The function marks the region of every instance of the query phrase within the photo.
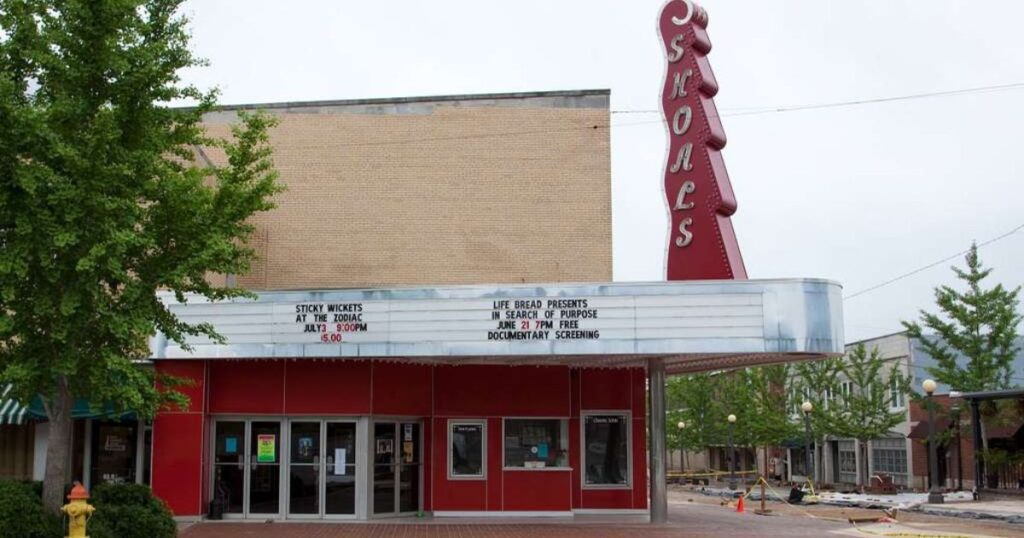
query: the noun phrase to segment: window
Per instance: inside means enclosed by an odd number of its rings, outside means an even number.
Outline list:
[[[448,479],[480,479],[485,477],[486,451],[486,422],[482,421],[449,421],[449,430]]]
[[[854,440],[840,440],[838,443],[838,481],[844,483],[856,483],[857,478],[856,457],[856,445]]]
[[[844,381],[840,383],[840,393],[844,401],[848,399],[852,392],[853,384],[851,381]]]
[[[630,486],[629,459],[629,435],[630,425],[629,414],[588,414],[583,416],[584,462],[584,486]]]
[[[893,376],[889,381],[890,399],[890,408],[895,409],[902,409],[905,404],[905,396],[901,389],[898,377]]]
[[[901,438],[887,438],[872,441],[872,473],[886,473],[892,475],[895,483],[906,485],[907,481],[907,462],[906,441]]]
[[[568,440],[567,431],[567,421],[560,419],[505,419],[504,424],[504,466],[508,468],[539,468],[564,467],[568,466],[567,455]]]

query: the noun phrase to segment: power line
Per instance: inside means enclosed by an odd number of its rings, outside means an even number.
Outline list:
[[[861,290],[850,295],[844,296],[844,300],[849,300],[901,280],[959,257],[967,253],[970,249],[966,249],[939,260],[913,270],[870,287]],[[977,244],[977,247],[983,247],[1006,238],[1016,233],[1024,228],[1024,224],[1021,224],[1009,231],[996,237]]]
[[[362,141],[332,145],[331,147],[382,147],[409,144],[419,144],[427,142],[462,141],[531,135],[538,135],[610,129],[614,127],[626,127],[643,125],[664,124],[664,119],[633,122],[587,124],[576,127],[556,129],[532,129],[516,131],[495,131],[477,134],[430,137],[417,137],[376,141]],[[930,97],[1012,89],[1024,89],[1024,82],[1017,83],[911,95],[819,104],[801,105],[790,107],[747,107],[737,108],[735,112],[721,113],[715,117],[728,117],[756,115],[847,106]],[[661,111],[655,110],[613,110],[610,114],[645,113],[656,113]],[[321,146],[305,146],[300,149]]]
[[[735,112],[721,114],[721,116],[740,116],[790,112],[808,110],[854,106],[937,97],[1008,90],[1024,88],[1024,82],[985,86],[961,89],[920,93],[897,96],[853,100],[803,105],[772,107],[743,107],[750,110],[739,110]],[[648,110],[612,110],[611,114],[627,114],[660,113],[660,110],[646,109]]]

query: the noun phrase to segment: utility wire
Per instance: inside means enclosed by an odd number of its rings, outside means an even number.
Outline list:
[[[967,253],[970,249],[966,249],[934,262],[918,268],[870,287],[858,291],[849,295],[844,296],[844,300],[849,300],[867,293],[876,290],[924,271],[957,258]],[[977,244],[977,247],[983,247],[1011,236],[1024,228],[1024,224],[1021,224],[1007,232],[986,241]]]
[[[554,129],[529,129],[525,130],[495,131],[477,134],[430,137],[415,137],[375,141],[361,141],[329,145],[331,147],[382,147],[433,142],[497,139],[505,137],[608,130],[614,127],[627,127],[643,125],[664,124],[664,119],[631,122],[586,124],[577,127]],[[734,112],[720,113],[716,117],[727,117],[757,115],[848,106],[940,96],[1013,89],[1024,89],[1024,82],[1017,83],[901,96],[818,104],[802,105],[787,107],[748,107],[736,108]],[[611,114],[659,113],[659,110],[612,110]],[[294,147],[292,149],[308,149],[321,148],[326,146],[312,145],[308,146]]]
[[[1024,82],[997,85],[993,85],[970,88],[884,97],[814,104],[776,107],[745,107],[750,110],[740,110],[735,112],[722,114],[722,116],[738,116],[788,112],[808,110],[854,106],[937,97],[1018,89],[1024,88]],[[612,114],[660,113],[661,110],[612,110]]]

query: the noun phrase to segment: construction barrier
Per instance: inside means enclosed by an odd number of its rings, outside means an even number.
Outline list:
[[[890,538],[970,538],[970,536],[949,534],[934,534],[899,531],[883,532],[860,528],[854,520],[817,516],[802,508],[788,502],[788,498],[780,494],[769,484],[763,476],[759,476],[754,485],[761,485],[771,491],[773,495],[786,505],[796,509],[809,518],[830,521],[850,523],[856,531],[866,535]],[[745,508],[744,499],[752,494],[754,487],[749,487],[746,492],[736,500],[736,512],[743,513]],[[815,499],[812,503],[817,503],[820,498],[814,491],[813,482],[807,481],[811,494],[804,499]],[[895,517],[890,518],[880,518],[896,523]],[[762,512],[755,510],[758,514]]]

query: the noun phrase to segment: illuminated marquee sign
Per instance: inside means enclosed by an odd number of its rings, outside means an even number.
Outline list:
[[[707,59],[711,46],[706,30],[708,18],[704,9],[689,0],[670,0],[661,11],[659,27],[667,63],[667,71],[662,96],[662,108],[667,124],[669,139],[665,176],[666,195],[671,217],[666,273],[667,280],[746,279],[746,272],[730,218],[736,209],[736,202],[721,153],[726,137],[713,100],[718,91],[718,86]]]

